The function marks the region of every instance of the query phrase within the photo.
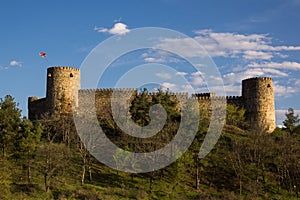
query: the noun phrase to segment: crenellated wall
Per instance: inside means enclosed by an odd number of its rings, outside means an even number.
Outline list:
[[[96,110],[99,118],[105,118],[110,117],[111,113],[111,100],[115,101],[120,102],[118,95],[120,95],[120,91],[123,94],[135,94],[139,91],[137,89],[125,88],[105,88],[101,89],[89,89],[79,90],[78,93],[78,99],[80,111],[90,112],[93,106]],[[94,105],[90,105],[93,101]]]
[[[113,101],[118,103],[124,94],[137,94],[139,90],[130,88],[106,89],[80,89],[80,70],[75,68],[68,67],[62,66],[64,67],[52,67],[47,69],[47,87],[46,98],[30,97],[28,99],[29,119],[39,119],[43,115],[47,113],[52,114],[55,112],[62,113],[71,111],[78,108],[85,112],[89,112],[89,109],[96,108],[98,117],[110,117],[111,113],[111,102]],[[227,104],[233,104],[246,109],[246,118],[249,122],[251,128],[255,129],[259,128],[271,133],[276,128],[275,117],[274,95],[272,79],[268,77],[257,77],[248,79],[242,81],[242,96],[232,96],[220,97],[213,93],[202,93],[192,94],[191,98],[197,99],[200,107],[211,109],[211,104],[212,100],[226,100]],[[181,93],[168,93],[172,96],[184,95],[188,96],[187,92]],[[94,101],[95,105],[91,105]],[[131,102],[124,102],[129,104]]]

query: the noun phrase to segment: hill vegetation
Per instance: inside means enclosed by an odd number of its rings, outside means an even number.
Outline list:
[[[207,131],[209,123],[209,111],[204,108],[200,108],[201,114],[197,135],[187,152],[174,163],[158,171],[140,174],[127,173],[114,170],[97,161],[85,148],[77,135],[71,116],[67,114],[55,114],[51,116],[46,116],[41,120],[32,122],[25,117],[21,117],[21,112],[13,97],[9,95],[0,100],[0,199],[145,199],[296,199],[300,198],[300,133],[299,116],[294,113],[293,109],[289,109],[286,114],[286,119],[283,123],[286,128],[278,128],[271,134],[266,134],[263,130],[255,132],[247,129],[247,124],[244,118],[245,109],[231,105],[227,105],[226,123],[219,140],[212,151],[203,159],[198,159],[198,152]],[[150,122],[149,109],[153,103],[161,103],[166,110],[168,115],[166,124],[158,136],[147,140],[146,145],[139,140],[125,134],[117,127],[112,118],[102,119],[98,121],[108,137],[117,145],[125,149],[137,152],[148,152],[160,148],[170,141],[176,133],[180,122],[180,114],[176,108],[177,102],[166,93],[161,91],[151,100],[146,90],[134,97],[130,111],[133,119],[138,125],[145,126]]]

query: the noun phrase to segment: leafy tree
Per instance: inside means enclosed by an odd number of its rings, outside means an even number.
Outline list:
[[[149,124],[150,123],[150,119],[149,112],[150,107],[156,104],[159,104],[163,106],[167,113],[167,122],[178,122],[180,119],[180,113],[177,107],[178,103],[174,95],[173,95],[168,91],[164,91],[159,89],[156,93],[150,94],[148,93],[147,89],[143,89],[138,95],[137,93],[135,97],[131,103],[130,111],[132,115],[132,119],[138,124],[141,126],[145,126]]]
[[[4,99],[0,99],[0,145],[2,149],[2,156],[5,157],[8,150],[11,147],[15,137],[18,132],[21,120],[20,118],[21,114],[21,110],[17,108],[17,103],[15,102],[13,97],[9,95],[6,95]]]
[[[298,126],[300,121],[298,113],[296,116],[293,109],[291,108],[289,108],[287,113],[285,114],[286,118],[283,122],[284,126],[285,126],[287,131],[292,135],[294,134],[294,131],[297,126]]]
[[[159,89],[157,93],[152,94],[152,104],[161,104],[164,108],[166,111],[168,115],[167,118],[167,122],[179,122],[180,118],[180,113],[178,109],[178,102],[176,98],[175,99],[176,95],[171,94],[168,90],[164,92],[163,90]]]
[[[245,120],[244,113],[245,115],[245,109],[244,109],[232,104],[228,104],[227,106],[226,113],[226,124],[229,125],[240,126],[238,127],[243,126],[243,124]]]

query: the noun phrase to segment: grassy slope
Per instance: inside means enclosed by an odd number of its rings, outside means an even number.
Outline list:
[[[42,158],[36,158],[32,171],[32,185],[26,185],[26,171],[17,160],[10,160],[9,163],[11,171],[1,173],[6,174],[10,177],[0,182],[0,192],[2,195],[0,199],[293,199],[286,190],[274,191],[272,194],[272,189],[262,193],[256,198],[250,193],[245,192],[241,197],[238,193],[238,186],[231,183],[236,181],[231,171],[226,171],[227,167],[221,165],[228,165],[228,161],[220,158],[225,157],[227,147],[223,147],[231,140],[235,138],[245,137],[243,131],[235,127],[225,127],[224,131],[221,138],[213,151],[206,158],[201,161],[200,178],[201,176],[201,185],[198,191],[195,188],[195,183],[193,171],[188,168],[191,164],[184,158],[162,170],[155,172],[153,186],[152,190],[150,190],[150,174],[137,174],[133,175],[128,173],[118,172],[94,161],[93,168],[93,181],[88,181],[88,174],[86,174],[86,183],[82,187],[80,183],[81,177],[81,160],[79,154],[72,150],[68,166],[58,171],[53,177],[50,191],[46,193],[44,187],[44,178],[39,168],[37,163],[41,162]],[[276,183],[269,183],[273,188]],[[177,168],[178,164],[181,167]]]

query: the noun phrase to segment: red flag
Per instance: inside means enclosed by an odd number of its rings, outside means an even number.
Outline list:
[[[44,52],[40,52],[39,55],[44,58],[46,58],[46,53]]]

